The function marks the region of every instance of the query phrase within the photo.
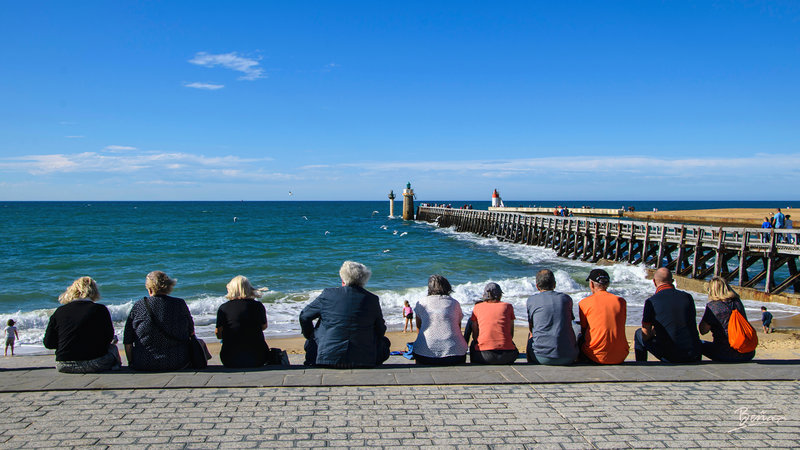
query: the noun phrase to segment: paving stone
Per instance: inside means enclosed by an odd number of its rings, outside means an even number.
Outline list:
[[[796,407],[797,384],[792,382],[716,382],[603,383],[575,385],[544,384],[522,385],[403,386],[401,393],[396,386],[166,389],[0,393],[0,404],[22,405],[19,411],[9,408],[3,414],[8,423],[17,427],[2,431],[0,447],[9,448],[38,444],[59,446],[68,441],[96,440],[97,445],[137,445],[208,447],[247,447],[252,445],[309,446],[485,446],[518,448],[530,445],[558,448],[611,447],[719,447],[785,445],[800,440],[800,416]],[[787,416],[785,421],[755,425],[736,433],[726,433],[737,423],[736,404],[749,404],[753,412],[766,411]],[[100,418],[97,411],[114,411],[110,419]],[[25,415],[34,407],[40,415]],[[400,395],[414,402],[399,401]]]

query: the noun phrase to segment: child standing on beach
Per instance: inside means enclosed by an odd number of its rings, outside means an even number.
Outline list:
[[[761,308],[762,314],[762,322],[763,328],[765,333],[770,333],[771,329],[771,324],[773,317],[773,315],[769,312],[768,312],[766,307],[762,306]]]
[[[410,306],[409,301],[405,300],[402,314],[405,319],[404,328],[403,332],[407,332],[406,331],[410,325],[410,331],[413,332],[413,310]]]
[[[18,332],[15,326],[15,321],[9,318],[5,332],[5,356],[7,356],[9,347],[11,348],[11,353],[14,357],[14,348],[15,340],[18,339]]]

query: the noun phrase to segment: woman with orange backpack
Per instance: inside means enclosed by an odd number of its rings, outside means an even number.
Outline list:
[[[757,342],[755,331],[747,321],[745,310],[739,297],[722,277],[715,277],[708,283],[708,292],[709,300],[699,326],[700,334],[704,335],[711,331],[713,338],[712,342],[702,341],[702,354],[712,360],[720,362],[744,362],[753,359]]]

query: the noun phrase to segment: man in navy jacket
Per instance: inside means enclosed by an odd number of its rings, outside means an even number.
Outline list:
[[[386,329],[378,297],[364,288],[372,272],[365,265],[346,260],[339,271],[343,287],[324,289],[322,293],[302,310],[299,317],[302,333],[307,340],[305,345],[306,355],[305,365],[314,365],[341,368],[364,367],[373,367],[384,362],[389,356],[390,341],[384,336]]]
[[[661,267],[654,274],[653,282],[656,287],[656,293],[645,301],[642,320],[642,328],[637,330],[635,334],[635,353],[636,361],[647,361],[647,352],[651,353],[660,360],[673,363],[699,362],[702,356],[700,339],[696,322],[696,310],[693,297],[688,293],[675,289],[671,272],[666,268]]]

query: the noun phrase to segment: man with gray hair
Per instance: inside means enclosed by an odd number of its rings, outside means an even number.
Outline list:
[[[302,333],[307,340],[305,344],[306,356],[305,365],[312,365],[340,368],[373,367],[382,363],[389,358],[390,341],[385,336],[386,328],[378,297],[364,288],[372,272],[365,265],[351,261],[344,261],[339,273],[342,281],[342,286],[337,288],[327,288],[314,300],[303,309],[299,317]]]
[[[573,308],[573,302],[570,296],[555,291],[556,281],[553,272],[547,269],[543,269],[536,274],[536,288],[540,291],[527,299],[527,307],[530,335],[527,346],[527,359],[529,363],[551,365],[566,365],[574,362],[578,354],[575,333],[571,325],[574,319]]]

